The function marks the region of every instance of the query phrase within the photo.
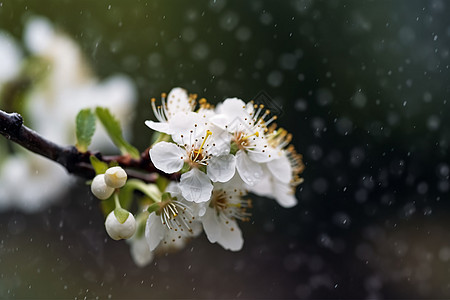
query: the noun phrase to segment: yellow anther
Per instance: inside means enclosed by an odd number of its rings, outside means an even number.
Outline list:
[[[165,98],[167,94],[166,93],[162,93],[161,96],[163,98]]]
[[[198,151],[196,151],[197,153],[195,158],[194,161],[197,160],[197,159],[202,152],[204,144],[205,144],[207,139],[211,134],[212,136],[212,132],[209,130],[207,130],[206,133],[206,135]]]
[[[241,139],[245,140],[252,136],[260,137],[259,136],[259,132],[258,131],[250,135],[244,137]]]

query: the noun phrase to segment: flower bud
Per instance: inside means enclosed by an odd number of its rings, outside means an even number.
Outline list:
[[[134,234],[136,230],[136,222],[134,216],[128,211],[128,217],[124,223],[120,223],[115,214],[113,210],[107,217],[105,223],[106,230],[108,234],[112,239],[117,240],[126,239],[131,238]]]
[[[93,180],[91,186],[91,190],[94,195],[98,198],[102,200],[108,199],[112,194],[114,191],[114,189],[106,184],[104,174],[98,174]]]
[[[120,188],[124,186],[126,182],[127,178],[127,174],[124,169],[118,166],[116,167],[112,167],[105,171],[105,181],[108,186],[112,188]]]

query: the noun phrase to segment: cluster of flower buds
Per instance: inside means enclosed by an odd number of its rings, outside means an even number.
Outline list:
[[[117,190],[124,186],[127,180],[127,173],[119,166],[108,168],[104,174],[99,174],[92,180],[91,189],[92,193],[100,200],[105,200],[109,198],[114,194],[116,208],[108,214],[105,223],[105,227],[108,234],[112,239],[117,240],[132,238],[136,230],[136,222],[133,214],[121,208],[117,193],[115,193]]]

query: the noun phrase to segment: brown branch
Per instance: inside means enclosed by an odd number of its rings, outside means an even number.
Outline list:
[[[0,133],[8,139],[37,154],[43,156],[60,164],[66,168],[68,172],[84,178],[91,179],[95,176],[95,172],[90,162],[89,156],[94,155],[100,160],[109,163],[115,161],[121,166],[126,169],[130,178],[137,178],[149,183],[155,182],[158,174],[162,175],[171,180],[179,180],[179,174],[167,174],[155,168],[150,159],[148,148],[142,153],[140,159],[132,159],[129,155],[113,156],[104,156],[100,153],[82,152],[78,151],[76,147],[72,146],[62,146],[52,142],[37,133],[23,124],[23,119],[19,113],[6,113],[0,109]]]

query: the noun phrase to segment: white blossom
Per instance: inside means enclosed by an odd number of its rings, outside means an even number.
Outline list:
[[[195,216],[192,209],[192,203],[187,201],[182,197],[181,190],[175,184],[171,184],[167,190],[170,194],[170,198],[162,199],[162,202],[158,203],[158,209],[150,214],[147,220],[145,231],[145,235],[150,251],[154,251],[159,246],[172,245],[175,247],[183,246],[186,239],[194,237],[201,232],[200,225]]]
[[[213,194],[210,201],[206,204],[206,208],[200,215],[204,230],[210,243],[218,243],[225,249],[233,251],[237,251],[241,249],[243,245],[243,239],[241,231],[236,220],[248,221],[250,214],[247,210],[251,205],[251,201],[243,198],[247,193],[242,186],[242,181],[235,177],[235,179],[225,184],[215,182]]]
[[[239,174],[244,182],[249,185],[253,185],[264,177],[263,171],[260,164],[267,162],[275,158],[273,149],[268,146],[265,135],[266,127],[277,118],[275,117],[265,121],[270,112],[266,111],[262,114],[263,106],[255,108],[253,104],[245,104],[242,100],[235,98],[227,99],[216,108],[216,114],[210,118],[211,122],[221,128],[228,131],[230,135],[230,139],[236,153],[236,167]]]
[[[193,112],[186,114],[186,118],[174,121],[172,125],[173,132],[172,137],[176,143],[160,142],[153,146],[150,150],[150,156],[155,167],[169,174],[179,171],[186,165],[189,169],[181,177],[180,186],[184,198],[189,201],[198,203],[208,201],[213,187],[211,181],[225,182],[229,180],[233,177],[235,170],[235,159],[233,155],[229,154],[229,146],[223,144],[222,131],[209,124],[203,115]],[[206,173],[201,170],[206,168]]]
[[[295,187],[304,180],[298,176],[305,169],[302,160],[302,156],[296,153],[296,152],[292,145],[283,150],[289,143],[292,137],[283,129],[276,130],[272,127],[267,136],[268,144],[277,151],[276,159],[270,161],[263,165],[264,177],[256,184],[252,186],[248,186],[249,190],[257,195],[275,198],[278,203],[284,207],[291,207],[297,205],[297,200],[295,197]]]

